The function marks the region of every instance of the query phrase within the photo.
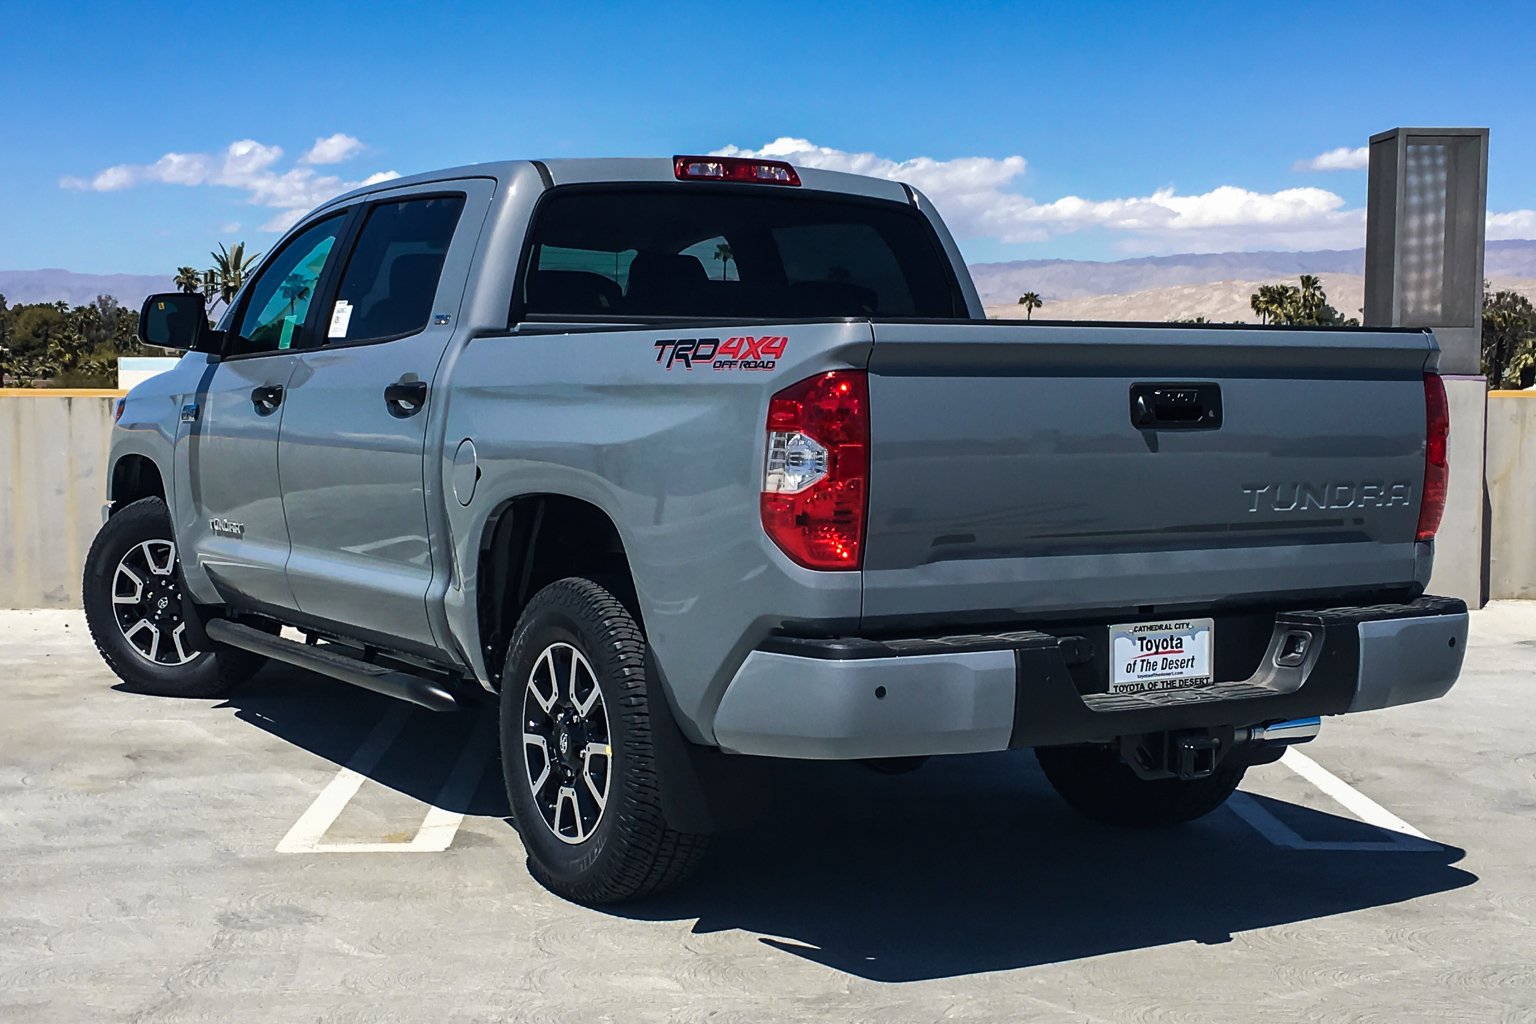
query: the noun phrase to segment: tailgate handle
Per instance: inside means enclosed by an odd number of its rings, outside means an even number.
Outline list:
[[[1130,417],[1133,425],[1140,430],[1215,429],[1221,427],[1222,409],[1219,385],[1214,383],[1137,383],[1130,387]]]

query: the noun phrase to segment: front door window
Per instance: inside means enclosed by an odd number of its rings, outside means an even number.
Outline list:
[[[262,270],[251,286],[235,336],[231,340],[231,354],[236,355],[303,347],[314,342],[304,338],[304,324],[321,275],[329,260],[345,219],[345,214],[338,214],[313,224],[289,241]]]

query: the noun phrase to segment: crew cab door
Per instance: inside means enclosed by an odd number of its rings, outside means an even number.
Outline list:
[[[174,460],[176,525],[184,559],[196,559],[225,602],[285,609],[295,607],[285,574],[289,545],[278,477],[278,444],[286,392],[302,347],[319,336],[318,310],[311,308],[346,222],[347,214],[332,212],[295,231],[260,267],[225,320],[230,342],[218,360],[210,361],[196,392],[183,398]]]
[[[381,192],[361,208],[333,288],[325,296],[326,337],[318,348],[300,354],[287,390],[278,459],[290,548],[286,579],[304,617],[336,625],[351,635],[400,640],[402,648],[436,646],[425,603],[435,556],[429,529],[428,501],[438,499],[428,490],[422,457],[437,400],[432,393],[438,367],[455,327],[469,266],[494,185],[486,178]]]

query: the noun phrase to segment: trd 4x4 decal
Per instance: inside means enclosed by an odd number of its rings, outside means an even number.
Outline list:
[[[661,363],[665,357],[665,366],[669,371],[676,364],[681,364],[685,370],[693,370],[696,364],[718,370],[747,370],[770,371],[775,369],[777,360],[783,357],[787,346],[788,336],[730,337],[722,342],[719,338],[674,339],[659,340],[654,343],[657,353],[656,362]]]

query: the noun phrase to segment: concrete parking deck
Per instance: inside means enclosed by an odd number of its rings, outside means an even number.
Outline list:
[[[1255,770],[1235,804],[1183,830],[1131,834],[1079,820],[1052,795],[1028,753],[936,760],[913,775],[886,778],[854,765],[770,766],[749,787],[759,823],[720,836],[702,878],[679,894],[613,911],[588,910],[556,899],[529,880],[506,812],[486,714],[436,715],[286,668],[270,668],[229,701],[176,701],[124,693],[95,655],[76,613],[0,612],[0,1021],[145,1021],[805,1021],[1534,1020],[1536,1009],[1536,604],[1503,603],[1476,614],[1463,682],[1443,701],[1328,722],[1301,758]]]

